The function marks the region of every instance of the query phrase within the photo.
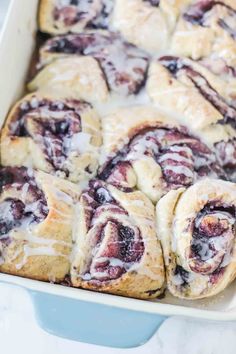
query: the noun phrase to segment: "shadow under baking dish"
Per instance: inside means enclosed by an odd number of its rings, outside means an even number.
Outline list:
[[[10,275],[0,274],[0,282],[10,283],[26,288],[30,292],[35,308],[36,316],[41,327],[47,331],[56,335],[74,340],[112,347],[127,348],[138,346],[146,342],[153,334],[167,317],[171,315],[185,316],[213,320],[225,321],[236,320],[236,286],[235,282],[221,294],[210,299],[194,301],[179,300],[168,294],[161,300],[145,301],[104,294],[26,279]],[[12,0],[10,4],[6,22],[0,38],[0,86],[1,97],[0,110],[0,124],[2,125],[5,117],[10,107],[22,94],[30,60],[35,46],[35,37],[37,26],[37,18],[38,0]]]

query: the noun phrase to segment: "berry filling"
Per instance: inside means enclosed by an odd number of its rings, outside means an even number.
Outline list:
[[[98,61],[104,73],[107,82],[110,89],[118,93],[125,94],[133,94],[138,92],[144,84],[146,78],[146,74],[148,66],[148,56],[140,49],[122,40],[117,34],[113,33],[102,34],[96,33],[81,33],[81,34],[62,36],[53,38],[47,41],[43,48],[46,52],[50,53],[69,54],[91,56]]]
[[[176,129],[171,129],[159,127],[150,128],[144,129],[134,136],[130,141],[122,150],[117,153],[115,157],[106,163],[99,173],[99,178],[115,185],[121,188],[124,184],[123,178],[127,177],[127,164],[131,168],[133,162],[146,157],[151,157],[160,165],[167,190],[174,189],[184,186],[188,186],[201,177],[209,176],[225,178],[224,173],[218,164],[214,155],[206,146],[197,139],[187,134],[184,130],[180,131]]]
[[[208,101],[221,113],[224,118],[221,123],[227,123],[231,124],[236,129],[236,109],[228,104],[224,98],[215,90],[205,78],[205,77],[194,69],[188,64],[185,63],[182,59],[174,57],[169,56],[165,56],[160,59],[161,64],[166,68],[167,68],[172,75],[177,78],[179,75],[184,74],[188,77],[203,97]]]
[[[73,100],[59,101],[50,101],[46,99],[39,100],[35,97],[28,101],[23,102],[17,111],[13,120],[10,124],[10,132],[12,136],[25,137],[31,137],[40,148],[46,160],[54,170],[59,170],[64,171],[68,176],[68,171],[65,167],[65,162],[75,145],[75,150],[79,153],[77,145],[80,138],[79,134],[82,130],[80,115],[81,111],[89,106],[87,103]]]
[[[236,12],[233,8],[226,4],[220,1],[204,0],[200,0],[188,8],[187,12],[185,12],[183,16],[185,20],[195,25],[199,25],[205,27],[210,27],[211,18],[217,17],[217,22],[219,26],[227,32],[234,39],[236,39],[236,27],[235,23],[236,17]]]
[[[117,279],[130,269],[133,265],[141,260],[144,252],[144,246],[140,232],[136,226],[132,224],[128,214],[111,195],[103,182],[97,181],[91,181],[89,190],[84,192],[81,198],[83,203],[86,215],[86,224],[88,232],[87,236],[90,246],[90,261],[87,268],[82,275],[83,279],[99,284],[99,282],[104,282]]]
[[[72,26],[80,23],[83,28],[98,28],[103,29],[108,27],[110,15],[113,9],[113,0],[57,0],[57,3],[53,13],[54,19],[57,22],[62,23],[66,26]]]
[[[233,181],[231,182],[236,182],[236,139],[231,139],[233,140],[226,141],[222,141],[216,144],[215,147],[216,155],[220,163],[227,175],[229,180]]]
[[[143,1],[151,3],[149,4],[155,7],[159,6],[160,0],[143,0]]]
[[[178,265],[176,265],[176,267],[174,271],[174,281],[177,286],[179,286],[179,285],[183,287],[187,286],[189,283],[190,277],[190,273],[185,270],[182,266]]]
[[[7,168],[1,168],[0,172],[1,190],[2,193],[9,193],[12,188],[15,192],[11,194],[20,195],[20,197],[8,197],[0,202],[0,240],[3,247],[9,244],[11,240],[9,234],[13,229],[26,228],[34,224],[42,222],[48,216],[48,208],[46,200],[42,190],[37,185],[31,170],[24,168],[5,167]]]
[[[216,204],[206,205],[197,216],[194,222],[193,229],[193,237],[190,254],[189,264],[192,271],[203,274],[219,273],[219,270],[224,267],[229,263],[231,254],[233,247],[235,235],[235,209],[225,206],[218,206],[217,202]]]

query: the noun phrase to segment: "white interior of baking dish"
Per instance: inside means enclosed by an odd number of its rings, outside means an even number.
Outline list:
[[[210,299],[190,301],[177,299],[168,294],[161,300],[147,301],[130,299],[107,294],[103,294],[51,284],[4,274],[0,274],[0,281],[16,284],[32,290],[44,292],[85,301],[90,301],[113,306],[134,310],[166,315],[182,315],[208,319],[227,320],[236,320],[236,281],[220,294]],[[37,26],[37,18],[38,0],[12,0],[9,7],[8,14],[0,39],[0,125],[2,125],[11,105],[23,94],[25,81],[35,43],[35,37]]]

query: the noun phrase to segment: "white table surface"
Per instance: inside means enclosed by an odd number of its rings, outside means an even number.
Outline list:
[[[33,307],[30,298],[25,290],[16,287],[0,284],[0,353],[5,354],[101,354],[169,354],[236,354],[236,323],[208,323],[200,321],[175,318],[170,318],[166,320],[159,330],[148,343],[140,347],[126,350],[105,348],[67,340],[56,337],[48,334],[39,328],[35,320]],[[1,27],[7,6],[8,0],[0,0],[0,25]]]

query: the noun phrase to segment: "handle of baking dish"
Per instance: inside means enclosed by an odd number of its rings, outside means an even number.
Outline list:
[[[30,291],[34,305],[37,319],[40,326],[49,333],[72,340],[111,347],[120,348],[128,348],[140,346],[149,340],[166,318],[163,316],[127,310],[99,304],[91,303],[40,292]]]

